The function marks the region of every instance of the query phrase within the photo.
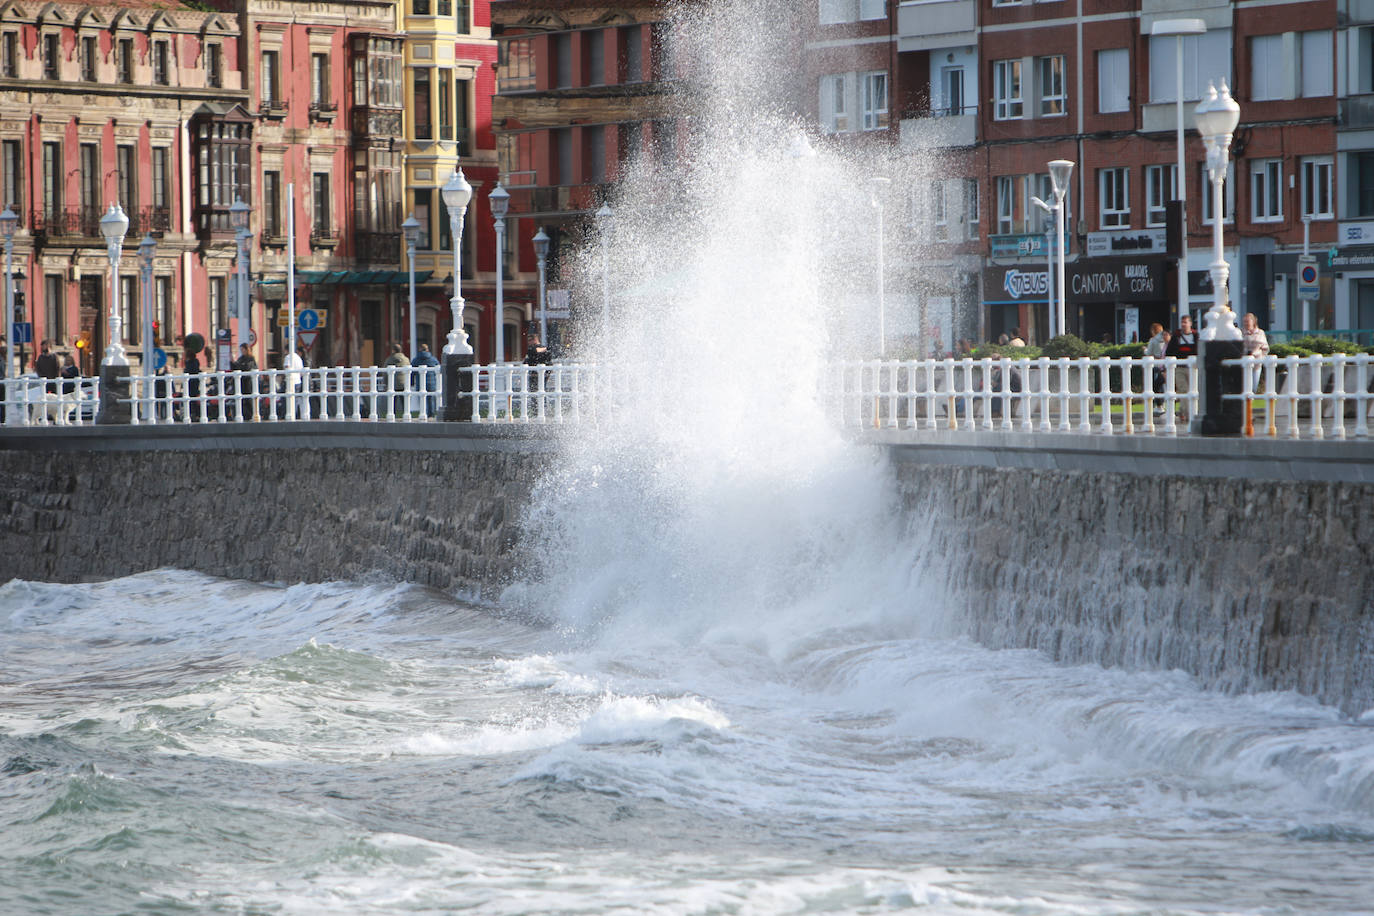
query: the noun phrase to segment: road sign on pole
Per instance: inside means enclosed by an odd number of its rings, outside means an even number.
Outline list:
[[[1297,295],[1298,299],[1314,301],[1320,298],[1320,272],[1314,256],[1299,256],[1297,263]]]
[[[297,338],[299,343],[307,352],[312,350],[320,331],[316,330],[305,330],[303,329],[298,331]]]

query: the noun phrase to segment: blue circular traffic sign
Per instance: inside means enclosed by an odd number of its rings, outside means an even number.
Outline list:
[[[318,328],[320,322],[318,313],[312,309],[303,309],[298,316],[298,325],[301,330],[314,330]]]
[[[1309,265],[1305,265],[1301,268],[1300,275],[1301,281],[1305,284],[1317,283],[1317,270],[1315,266]]]
[[[155,371],[165,368],[168,361],[168,357],[166,351],[160,347],[153,350],[153,363]]]

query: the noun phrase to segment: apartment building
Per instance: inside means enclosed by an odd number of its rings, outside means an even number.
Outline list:
[[[933,273],[958,280],[971,257],[978,262],[977,291],[929,284],[912,292],[933,316],[952,302],[954,335],[992,339],[1016,326],[1039,341],[1048,333],[1053,287],[1047,260],[1059,241],[1037,199],[1054,203],[1047,162],[1065,158],[1077,164],[1066,201],[1067,330],[1089,339],[1142,340],[1151,321],[1173,326],[1179,317],[1178,270],[1186,272],[1183,309],[1198,315],[1211,303],[1212,206],[1203,145],[1192,126],[1192,113],[1210,82],[1227,81],[1242,109],[1221,213],[1233,308],[1256,313],[1262,326],[1278,329],[1374,326],[1374,253],[1373,195],[1364,200],[1362,174],[1374,124],[1361,97],[1374,91],[1369,52],[1373,11],[1352,4],[1339,10],[1332,0],[1277,3],[1086,0],[910,0],[898,3],[821,0],[815,6],[822,33],[836,18],[863,22],[848,60],[837,60],[833,37],[808,43],[808,73],[814,76],[817,129],[825,133],[893,133],[902,150],[940,165],[928,188],[911,188],[913,260],[956,268]],[[1187,133],[1184,155],[1187,251],[1181,265],[1166,252],[1166,204],[1176,195],[1178,166],[1175,126],[1176,57],[1181,40]],[[883,45],[890,45],[886,70],[899,115],[885,124],[864,116],[865,96],[837,91],[851,65],[858,85],[884,67]],[[1297,259],[1303,250],[1305,218],[1312,250],[1326,253],[1320,299],[1306,316],[1294,293]],[[1184,37],[1152,35],[1156,21],[1200,19],[1205,31]],[[962,206],[963,228],[979,237],[971,252],[968,234],[950,231],[951,214]],[[924,329],[939,335],[941,318]]]

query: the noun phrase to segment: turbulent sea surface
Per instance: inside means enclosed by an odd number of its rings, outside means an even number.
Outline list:
[[[1374,911],[1374,730],[1293,695],[1223,696],[1201,691],[1186,676],[1054,667],[1032,652],[990,652],[957,639],[903,635],[882,624],[818,627],[792,639],[734,624],[700,629],[689,643],[669,632],[534,625],[413,587],[348,584],[269,586],[162,570],[99,584],[55,585],[13,581],[0,588],[0,908],[5,914],[258,913],[1345,913]]]

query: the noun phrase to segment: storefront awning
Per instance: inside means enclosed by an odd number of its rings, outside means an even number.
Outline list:
[[[406,286],[409,282],[409,273],[404,271],[375,270],[371,271],[342,271],[300,271],[295,275],[296,286],[347,285],[369,285]],[[434,271],[420,271],[415,274],[415,281],[417,285],[427,281]],[[286,279],[282,277],[260,281],[266,286],[274,285],[285,286]]]

